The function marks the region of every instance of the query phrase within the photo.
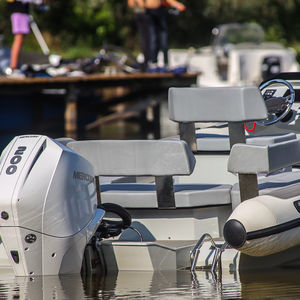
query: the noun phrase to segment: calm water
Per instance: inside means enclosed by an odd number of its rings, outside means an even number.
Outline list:
[[[15,278],[10,270],[0,270],[0,299],[52,300],[101,299],[300,299],[300,287],[299,283],[300,271],[286,271],[266,273],[236,274],[223,274],[221,279],[214,278],[210,272],[198,271],[193,275],[187,270],[172,272],[120,272],[116,274],[111,274],[104,277],[97,277],[82,279],[80,275],[56,276],[50,276],[26,278],[26,277]]]
[[[26,134],[39,134],[46,135],[52,138],[57,138],[65,136],[64,129],[64,109],[63,100],[58,97],[45,101],[41,107],[38,107],[36,103],[41,103],[40,99],[33,99],[29,96],[22,99],[10,96],[6,102],[3,98],[0,113],[0,151],[16,136]],[[154,139],[153,132],[145,132],[142,127],[135,121],[116,121],[88,131],[84,130],[84,126],[96,120],[97,114],[94,110],[87,113],[81,112],[81,108],[79,105],[78,123],[79,131],[76,139],[141,139]],[[177,134],[177,124],[168,119],[167,103],[165,100],[161,107],[160,120],[161,128],[160,132],[162,137],[170,136]],[[18,109],[12,113],[12,111],[16,106]]]

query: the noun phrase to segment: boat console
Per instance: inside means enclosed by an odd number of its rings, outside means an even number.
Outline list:
[[[298,135],[300,134],[300,122],[299,118],[300,106],[300,73],[298,72],[290,73],[281,73],[272,78],[261,83],[259,87],[261,91],[269,111],[269,117],[265,121],[252,124],[247,123],[246,128],[249,135],[267,135],[292,132]]]

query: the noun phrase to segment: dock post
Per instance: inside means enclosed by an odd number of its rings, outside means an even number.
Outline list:
[[[70,85],[68,89],[67,95],[66,98],[66,105],[64,119],[65,117],[65,133],[66,137],[69,137],[75,139],[77,138],[77,98],[78,92],[77,87],[76,89],[74,85]]]

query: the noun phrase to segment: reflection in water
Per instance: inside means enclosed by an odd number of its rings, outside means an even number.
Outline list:
[[[257,273],[249,273],[241,274],[240,276],[242,295],[245,299],[245,297],[253,299],[271,298],[282,299],[300,299],[300,287],[299,282],[300,274],[300,270],[292,269],[285,269],[277,270],[279,269],[270,271]]]
[[[232,274],[223,270],[222,278],[213,276],[210,272],[204,271],[197,271],[193,274],[187,270],[164,272],[123,272],[108,274],[105,276],[96,276],[83,278],[79,275],[49,276],[25,277],[15,278],[11,270],[0,269],[0,299],[57,300],[71,300],[114,299],[256,299],[277,298],[291,299],[300,298],[300,291],[299,280],[300,270],[275,270],[268,272],[237,274]]]
[[[80,274],[60,276],[47,276],[25,277],[14,277],[12,270],[2,269],[0,271],[0,299],[46,300],[67,299],[85,299],[86,297],[84,293],[83,282]]]

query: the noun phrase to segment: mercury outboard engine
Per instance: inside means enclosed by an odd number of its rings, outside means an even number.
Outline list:
[[[99,226],[105,213],[103,209],[97,208],[97,201],[93,169],[92,165],[85,159],[62,144],[45,136],[35,135],[22,135],[14,138],[5,149],[0,159],[0,234],[9,259],[17,276],[42,275],[53,275],[71,273],[80,273],[84,249]]]

